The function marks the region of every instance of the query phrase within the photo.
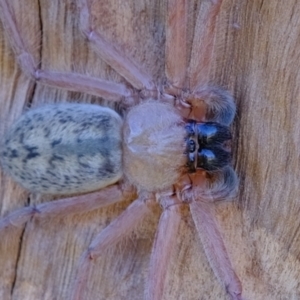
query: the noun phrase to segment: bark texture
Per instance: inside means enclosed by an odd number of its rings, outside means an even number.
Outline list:
[[[224,0],[217,25],[217,33],[213,53],[215,63],[210,75],[211,81],[229,89],[235,95],[238,111],[233,128],[234,164],[240,179],[239,193],[234,201],[219,204],[217,217],[230,258],[243,286],[243,295],[247,300],[284,299],[300,299],[300,217],[299,185],[300,171],[300,38],[300,2],[295,0],[280,1],[246,0]],[[118,204],[86,214],[40,221],[29,221],[24,228],[7,231],[0,238],[0,299],[8,300],[57,299],[67,299],[71,288],[80,255],[88,246],[92,239],[128,206],[128,202]],[[75,0],[25,0],[12,0],[11,6],[30,50],[41,67],[57,71],[74,71],[121,83],[122,78],[95,54],[78,29],[78,13]],[[140,0],[136,1],[112,0],[108,1],[94,1],[93,14],[98,30],[144,67],[157,79],[164,77],[165,7],[165,1]],[[95,262],[89,276],[89,282],[84,299],[142,299],[151,249],[160,211],[158,207],[134,233]],[[167,282],[164,288],[163,299],[205,300],[228,299],[225,292],[213,274],[197,235],[190,213],[186,210],[183,214],[176,243],[167,272]],[[105,100],[83,94],[58,90],[35,83],[20,70],[0,23],[0,135],[27,107],[56,102],[91,102],[119,109]],[[28,194],[1,172],[0,183],[1,216],[26,205],[44,202],[52,199]],[[201,1],[189,1],[189,46],[192,42],[194,29]]]

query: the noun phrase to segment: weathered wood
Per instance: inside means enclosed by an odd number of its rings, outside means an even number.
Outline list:
[[[218,208],[218,220],[232,262],[243,285],[245,299],[300,299],[300,232],[299,203],[300,109],[299,73],[300,61],[300,1],[227,0],[223,3],[217,26],[216,46],[214,50],[215,64],[211,74],[211,80],[228,88],[234,93],[238,107],[238,114],[234,126],[235,137],[233,142],[235,165],[241,181],[238,197],[233,202],[220,204]],[[45,221],[31,221],[23,228],[6,232],[0,239],[0,299],[66,299],[71,287],[80,254],[85,250],[95,235],[121,213],[129,203],[121,203],[92,213]],[[78,13],[75,1],[13,0],[12,7],[29,47],[43,68],[60,71],[75,71],[122,83],[121,77],[97,57],[78,30]],[[164,43],[165,1],[134,1],[114,0],[110,1],[95,1],[93,13],[100,31],[148,70],[156,78],[162,78],[164,73]],[[142,299],[152,243],[160,212],[158,208],[141,226],[135,233],[95,262],[89,278],[89,286],[86,292],[86,299]],[[185,211],[180,227],[180,231],[167,273],[164,299],[227,299],[224,291],[212,273],[197,235],[189,212]],[[111,103],[86,95],[58,90],[33,83],[20,70],[0,23],[0,99],[1,135],[28,105],[63,101],[100,103],[114,107]],[[0,186],[1,215],[26,205],[48,201],[49,198],[30,195],[16,185],[5,175],[1,174]],[[190,17],[189,22],[190,52],[194,25],[201,1],[189,4]]]

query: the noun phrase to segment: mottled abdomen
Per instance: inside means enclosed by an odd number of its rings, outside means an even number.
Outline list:
[[[7,173],[12,176],[14,180],[30,191],[47,194],[69,194],[86,192],[96,190],[118,181],[122,175],[122,156],[121,141],[122,119],[115,111],[100,106],[87,104],[53,104],[30,110],[21,117],[13,126],[4,139],[1,149],[0,157],[2,166]]]
[[[157,101],[149,101],[136,106],[130,110],[124,121],[124,157],[123,161],[124,165],[124,172],[130,181],[142,189],[149,191],[159,191],[170,187],[177,182],[179,178],[186,169],[187,158],[185,154],[186,142],[185,140],[186,136],[185,123],[182,118],[174,107]]]

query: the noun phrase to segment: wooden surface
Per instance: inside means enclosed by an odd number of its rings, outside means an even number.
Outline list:
[[[238,111],[234,127],[234,164],[240,178],[240,187],[238,196],[233,202],[220,204],[218,208],[218,219],[230,257],[243,285],[244,297],[249,300],[272,299],[300,299],[300,216],[299,186],[300,126],[300,2],[295,0],[279,1],[247,0],[225,0],[218,20],[216,46],[214,51],[215,65],[211,75],[212,81],[230,89],[235,95]],[[0,237],[0,300],[67,299],[80,254],[87,248],[93,237],[122,212],[129,203],[121,203],[116,205],[87,214],[43,221],[29,221],[24,228],[7,232]],[[115,72],[96,56],[78,30],[78,14],[74,0],[57,0],[12,0],[12,6],[31,50],[44,68],[66,71],[75,71],[115,81],[122,80]],[[161,78],[164,71],[164,41],[165,1],[142,1],[112,0],[108,1],[98,1],[94,8],[94,13],[99,30],[123,49],[157,78]],[[151,247],[159,215],[158,208],[133,235],[94,263],[89,279],[86,299],[142,299]],[[181,224],[176,246],[167,273],[164,299],[203,300],[229,299],[212,273],[195,230],[190,214],[187,210]],[[0,24],[0,92],[1,134],[22,112],[26,106],[62,101],[104,103],[101,99],[82,94],[56,90],[33,83],[20,70]],[[1,214],[5,215],[9,212],[26,205],[48,201],[49,198],[30,195],[12,182],[9,178],[1,174],[0,186]],[[191,2],[190,11],[191,24],[195,23],[200,1]],[[189,33],[192,39],[193,25]]]

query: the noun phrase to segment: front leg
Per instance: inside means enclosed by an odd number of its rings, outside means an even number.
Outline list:
[[[177,90],[183,88],[185,84],[187,64],[187,34],[188,12],[188,1],[184,0],[168,0],[167,3],[166,34],[166,38],[165,55],[166,58],[165,69],[166,76],[170,85],[166,91],[171,94],[176,94]]]
[[[210,121],[219,123],[223,125],[229,125],[232,121],[235,114],[235,107],[232,96],[224,88],[209,85],[210,71],[212,63],[216,24],[223,0],[212,0],[203,2],[198,13],[194,35],[190,63],[186,73],[185,68],[187,62],[186,39],[187,14],[187,10],[185,1],[174,1],[169,0],[170,4],[174,4],[174,8],[168,14],[168,23],[166,41],[166,76],[173,87],[166,90],[173,95],[177,96],[177,107],[183,117],[189,119],[205,122]],[[181,93],[179,88],[183,88],[188,86],[191,92]]]
[[[243,300],[242,295],[242,286],[240,281],[233,268],[230,260],[223,240],[214,217],[214,208],[211,203],[207,203],[199,201],[192,201],[190,204],[191,213],[207,257],[212,268],[216,276],[225,287],[227,292],[231,297],[232,300]]]
[[[219,14],[223,0],[211,0],[207,1],[202,1],[201,7],[197,17],[194,34],[190,64],[188,72],[189,86],[192,91],[198,90],[198,87],[208,84],[210,77],[210,72],[212,64],[213,53],[214,47],[215,31],[217,22],[217,18]]]
[[[179,198],[183,201],[190,204],[190,208],[192,216],[209,262],[216,276],[225,287],[232,300],[241,300],[242,287],[240,281],[235,272],[232,266],[223,240],[214,216],[215,212],[214,201],[227,199],[233,196],[236,191],[238,182],[236,174],[230,166],[226,166],[223,170],[210,174],[203,170],[199,170],[195,173],[184,175],[176,186],[176,192]]]

